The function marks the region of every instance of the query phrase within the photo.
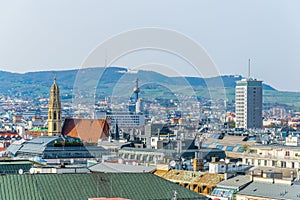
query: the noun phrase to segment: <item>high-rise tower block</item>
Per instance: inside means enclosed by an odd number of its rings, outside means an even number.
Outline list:
[[[262,81],[258,81],[254,79],[249,78],[247,79],[241,79],[243,80],[237,82],[236,87],[236,95],[235,99],[236,104],[235,108],[236,112],[236,128],[242,128],[246,129],[253,128],[262,128]]]

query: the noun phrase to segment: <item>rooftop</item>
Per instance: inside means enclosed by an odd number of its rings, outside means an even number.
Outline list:
[[[82,139],[83,141],[88,142],[97,143],[99,139],[106,139],[108,136],[109,127],[107,122],[103,119],[78,119],[66,118],[64,124],[62,128],[62,134]]]
[[[238,175],[240,176],[236,176],[232,178],[225,180],[221,182],[216,185],[218,187],[223,187],[227,188],[240,189],[242,188],[251,182],[251,177],[248,175],[244,176],[242,175]]]
[[[17,174],[21,172],[19,171],[21,168],[22,172],[21,173],[25,172],[29,172],[30,169],[33,165],[33,163],[29,161],[25,161],[21,160],[20,161],[16,160],[12,160],[8,161],[1,161],[0,164],[0,174]]]
[[[296,184],[291,185],[287,184],[275,184],[263,182],[253,182],[239,192],[237,193],[239,194],[252,196],[265,198],[276,199],[287,199],[292,200],[299,199],[300,195],[300,185],[294,185]]]
[[[115,173],[128,172],[134,173],[151,172],[155,170],[157,168],[155,167],[149,166],[133,165],[129,165],[116,163],[112,163],[102,162],[104,163],[100,163],[89,168],[92,172],[106,172]]]
[[[300,146],[292,146],[277,144],[267,144],[269,145],[261,144],[256,144],[250,147],[253,149],[253,148],[258,149],[287,149],[296,150],[300,150]]]
[[[59,174],[11,175],[0,176],[0,199],[21,199],[25,200],[38,199],[46,199],[50,200],[63,199],[78,200],[101,197],[113,198],[118,197],[134,200],[158,199],[163,200],[163,199],[168,200],[172,198],[175,190],[177,193],[178,200],[187,199],[207,199],[201,195],[149,173],[90,173],[88,174]]]
[[[160,170],[158,170],[155,174],[161,177],[171,181],[173,182],[184,183],[200,185],[215,185],[224,179],[224,175],[222,174],[213,174],[201,172],[188,171],[184,170],[170,170],[164,173]]]

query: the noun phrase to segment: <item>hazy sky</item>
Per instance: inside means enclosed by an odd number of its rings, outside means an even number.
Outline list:
[[[300,91],[300,83],[299,79],[300,71],[300,1],[284,0],[280,1],[272,0],[212,0],[178,1],[172,0],[168,1],[154,0],[150,1],[132,0],[96,0],[92,1],[82,0],[42,0],[30,1],[25,0],[11,1],[0,1],[0,70],[20,72],[55,69],[69,69],[78,68],[84,60],[95,47],[108,38],[121,32],[144,27],[157,27],[175,30],[195,40],[204,47],[216,65],[221,74],[238,74],[247,75],[247,68],[248,58],[251,58],[252,68],[252,76],[262,80],[280,90]],[[163,54],[158,57],[172,65],[171,57]],[[145,53],[139,56],[140,61],[144,57],[149,60],[149,54]],[[123,63],[119,60],[116,64],[123,65],[131,64],[127,61]],[[157,59],[152,63],[158,63]]]

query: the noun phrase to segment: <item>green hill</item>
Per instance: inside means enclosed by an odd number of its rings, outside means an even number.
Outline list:
[[[226,98],[230,100],[234,100],[234,89],[237,81],[242,79],[242,76],[237,76],[229,75],[218,77],[207,78],[191,77],[170,77],[151,71],[146,71],[142,70],[136,71],[131,71],[124,68],[116,67],[110,67],[106,68],[89,68],[77,70],[51,71],[30,72],[23,74],[0,71],[0,82],[2,87],[0,87],[0,95],[30,99],[38,97],[48,97],[50,87],[53,82],[54,72],[57,77],[57,82],[60,86],[62,98],[66,99],[71,98],[74,92],[77,88],[84,89],[83,94],[90,95],[95,95],[96,89],[96,96],[100,98],[107,96],[120,96],[127,97],[132,95],[132,90],[134,86],[134,80],[139,77],[140,81],[141,94],[144,98],[151,97],[163,97],[167,98],[175,93],[190,95],[195,95],[199,98],[209,98],[210,94],[216,98],[224,98],[218,94],[221,94],[223,84],[226,91]],[[264,83],[264,101],[268,103],[277,102],[292,105],[298,105],[300,93],[278,91],[269,85]]]

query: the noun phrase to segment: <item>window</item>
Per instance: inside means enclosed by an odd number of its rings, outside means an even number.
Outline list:
[[[226,151],[232,152],[234,148],[234,146],[227,146],[225,150]]]
[[[55,122],[53,125],[53,131],[56,131],[57,127]]]
[[[285,154],[285,156],[290,156],[290,152],[288,151],[286,151]]]
[[[222,150],[224,146],[220,145],[218,145],[215,147],[219,149]]]
[[[239,147],[237,151],[237,152],[242,153],[244,152],[244,149],[241,147]],[[246,162],[247,164],[247,161]]]
[[[58,119],[57,118],[57,114],[55,110],[54,112],[54,120]]]

